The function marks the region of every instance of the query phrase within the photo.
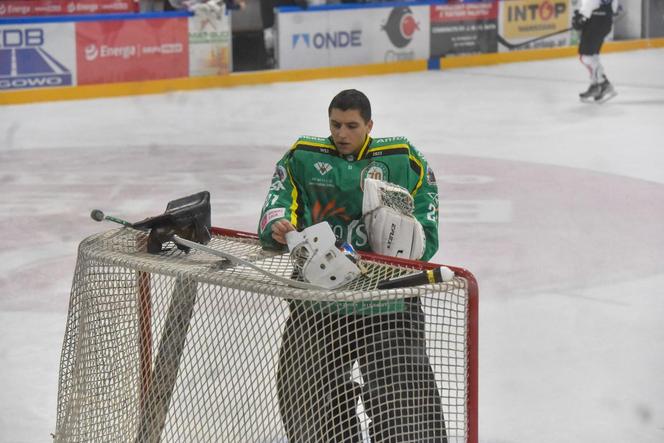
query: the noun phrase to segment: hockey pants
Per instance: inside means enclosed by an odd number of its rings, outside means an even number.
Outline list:
[[[280,352],[277,384],[280,412],[289,443],[353,443],[362,441],[360,422],[356,412],[358,397],[362,399],[365,411],[371,422],[368,432],[373,443],[447,443],[447,438],[440,396],[426,350],[424,324],[425,318],[418,299],[408,299],[405,312],[370,315],[342,315],[316,311],[301,302],[291,302],[291,314],[285,326]],[[350,378],[354,362],[359,364],[363,386]]]

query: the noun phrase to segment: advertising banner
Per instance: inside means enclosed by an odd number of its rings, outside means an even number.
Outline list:
[[[193,16],[188,19],[189,47],[189,76],[202,76],[225,75],[232,72],[232,50],[230,14],[223,14],[219,19],[200,16]]]
[[[65,15],[99,14],[106,13],[124,13],[137,12],[137,2],[133,0],[22,0],[0,0],[0,17],[17,17],[32,16]]]
[[[89,22],[76,22],[76,56],[78,68],[78,85],[104,83],[139,81],[170,78],[187,77],[189,69],[188,50],[188,22],[186,17],[179,18]]]
[[[7,90],[52,87],[72,86],[76,84],[76,62],[74,23],[45,23],[40,24],[0,25],[0,91]]]
[[[429,55],[429,5],[387,7],[312,9],[306,11],[279,13],[277,17],[278,41],[278,64],[281,69],[287,69],[381,63],[403,60],[426,59]]]
[[[474,3],[463,3],[439,5],[431,5],[430,13],[431,27],[431,57],[438,57],[446,55],[497,52],[497,20],[498,2],[493,0]]]
[[[566,31],[570,26],[571,21],[570,0],[506,0],[499,2],[499,28],[498,33],[499,51],[503,52],[515,49],[550,48],[550,47],[569,46],[571,32]]]

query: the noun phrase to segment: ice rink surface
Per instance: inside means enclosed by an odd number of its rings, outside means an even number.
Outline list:
[[[47,442],[55,428],[58,366],[77,245],[85,236],[114,226],[93,223],[88,214],[94,208],[134,221],[162,212],[169,200],[203,190],[212,192],[212,225],[254,231],[275,163],[300,134],[328,136],[326,109],[330,100],[340,89],[357,88],[368,94],[374,109],[374,136],[405,135],[424,153],[437,174],[441,203],[441,247],[433,261],[466,267],[475,273],[480,285],[480,441],[485,443],[622,442],[654,443],[664,441],[664,54],[664,49],[602,55],[605,68],[620,95],[604,105],[579,103],[577,94],[587,88],[587,73],[576,58],[445,71],[268,85],[145,96],[0,107],[0,222],[4,231],[0,253],[0,442]]]

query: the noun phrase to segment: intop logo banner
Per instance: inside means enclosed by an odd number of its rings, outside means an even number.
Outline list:
[[[390,62],[403,60],[426,59],[429,54],[429,6],[391,6],[365,8],[315,9],[299,12],[280,12],[277,17],[278,25],[278,62],[281,69],[335,66]]]
[[[566,46],[570,44],[570,32],[563,32],[570,27],[571,19],[570,0],[510,0],[499,2],[499,20],[498,41],[505,40],[509,45],[524,44],[518,49],[527,49]],[[501,52],[509,50],[509,48],[502,44],[498,46]],[[539,39],[539,37],[550,36],[550,37]],[[532,44],[525,43],[534,40]]]
[[[188,76],[189,71],[188,42],[188,20],[184,18],[89,22],[78,22],[76,28],[78,75],[78,84],[90,84],[137,81],[184,77]]]
[[[76,83],[76,66],[74,28],[73,23],[49,23],[45,24],[0,25],[0,90],[71,86]]]

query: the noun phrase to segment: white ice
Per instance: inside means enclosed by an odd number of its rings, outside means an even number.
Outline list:
[[[426,155],[437,174],[441,201],[441,248],[433,261],[466,267],[475,273],[480,285],[480,441],[485,443],[634,442],[664,442],[664,163],[664,48],[602,55],[605,69],[620,95],[604,105],[580,104],[576,95],[587,87],[587,74],[576,58],[434,72],[288,83],[145,96],[0,107],[0,220],[3,232],[0,254],[0,442],[45,442],[55,428],[58,365],[77,244],[85,236],[112,226],[96,224],[87,216],[93,207],[134,221],[161,212],[169,200],[205,189],[212,193],[213,225],[253,231],[274,164],[299,134],[327,135],[326,105],[337,91],[351,87],[365,91],[373,101],[375,136],[406,135]]]

